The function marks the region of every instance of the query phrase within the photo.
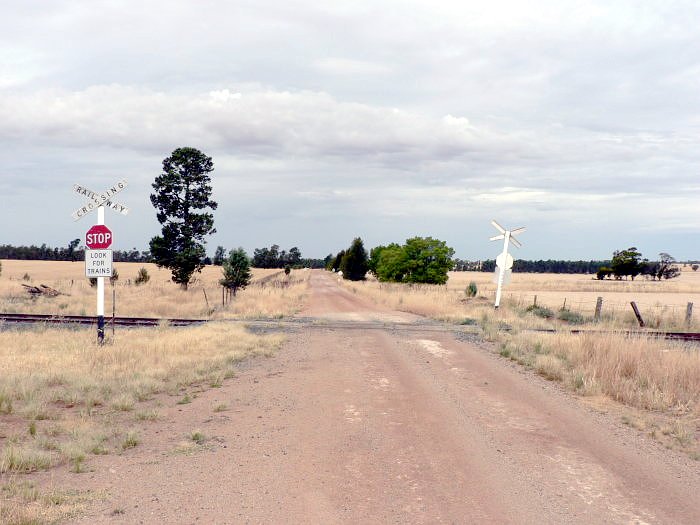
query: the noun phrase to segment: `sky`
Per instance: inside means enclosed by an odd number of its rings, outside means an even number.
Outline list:
[[[196,147],[214,159],[212,178],[216,233],[206,241],[210,255],[217,245],[252,249],[278,244],[285,250],[297,245],[305,257],[323,257],[348,246],[359,235],[367,248],[426,235],[446,241],[461,259],[494,258],[502,247],[488,238],[498,233],[489,223],[493,218],[508,228],[526,227],[516,259],[607,259],[614,250],[635,246],[650,260],[663,250],[681,260],[700,259],[700,2],[692,1],[398,1],[135,1],[0,0],[0,244],[65,246],[97,221],[94,213],[74,223],[70,215],[86,199],[72,192],[75,183],[99,192],[124,177],[129,185],[117,198],[131,210],[126,217],[106,209],[106,222],[115,235],[114,249],[143,249],[161,231],[148,195],[164,160],[178,146]]]

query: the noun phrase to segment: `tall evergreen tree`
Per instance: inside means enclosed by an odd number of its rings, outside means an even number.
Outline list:
[[[343,278],[348,280],[355,281],[364,280],[368,269],[368,256],[363,244],[362,239],[358,237],[353,240],[351,245],[345,253],[341,260],[340,269],[343,273]]]
[[[213,160],[197,149],[189,147],[175,149],[169,158],[163,159],[163,173],[156,178],[152,186],[155,191],[149,198],[157,211],[157,218],[162,227],[162,235],[153,237],[150,242],[150,249],[154,262],[160,267],[169,268],[172,272],[172,279],[185,291],[193,273],[202,269],[205,256],[204,237],[215,232],[213,214],[204,210],[217,208],[217,203],[211,199],[212,189],[209,175],[213,170]]]

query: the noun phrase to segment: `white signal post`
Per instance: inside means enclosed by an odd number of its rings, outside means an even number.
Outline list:
[[[513,230],[507,230],[494,220],[490,222],[501,234],[490,238],[491,241],[504,239],[503,252],[496,259],[497,265],[496,269],[497,273],[497,286],[495,304],[495,308],[499,309],[502,290],[506,277],[511,269],[513,264],[513,258],[508,252],[509,243],[511,243],[516,247],[521,247],[522,245],[514,236],[525,231],[524,226]]]
[[[113,196],[123,190],[127,185],[127,180],[123,179],[99,194],[79,185],[73,185],[73,192],[89,197],[89,199],[83,206],[72,213],[72,218],[76,221],[96,209],[97,211],[97,225],[102,226],[105,224],[105,206],[106,206],[124,215],[128,214],[129,209],[113,200]],[[97,314],[97,332],[98,344],[103,344],[104,340],[104,276],[97,276],[97,302],[96,306]],[[107,240],[111,244],[111,235]],[[86,249],[86,259],[89,253]],[[85,241],[87,246],[89,241]]]

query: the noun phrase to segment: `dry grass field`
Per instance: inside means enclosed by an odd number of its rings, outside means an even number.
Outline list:
[[[277,270],[253,269],[253,282],[248,289],[240,291],[234,301],[222,309],[221,268],[207,265],[185,292],[172,282],[170,272],[148,263],[115,263],[119,278],[114,285],[105,284],[105,316],[111,316],[113,305],[117,316],[155,317],[159,318],[276,317],[293,313],[299,309],[307,289],[308,272],[294,270],[288,280]],[[96,292],[84,275],[84,262],[25,261],[3,260],[0,278],[0,313],[36,313],[56,315],[95,315],[96,303]],[[31,298],[22,284],[35,285],[43,284],[58,289],[64,296]],[[148,269],[150,282],[140,285],[133,284],[141,267]],[[264,286],[260,281],[277,274],[281,276]]]
[[[590,276],[527,274],[515,274],[505,293],[501,308],[494,311],[495,286],[491,281],[491,274],[475,272],[451,272],[447,286],[391,284],[374,281],[344,283],[347,288],[388,307],[458,324],[472,324],[480,326],[486,338],[494,342],[499,354],[561,384],[597,404],[607,400],[624,405],[631,410],[622,420],[650,434],[667,446],[681,449],[700,461],[700,349],[695,344],[671,342],[643,335],[630,335],[621,330],[638,328],[628,303],[629,311],[611,312],[611,303],[636,300],[650,325],[662,329],[699,329],[698,314],[690,327],[684,325],[685,304],[691,300],[700,305],[700,273],[686,271],[677,280],[660,282],[637,281],[621,282],[592,280]],[[527,311],[536,296],[538,305],[548,306],[555,317],[549,318],[536,315],[539,311]],[[592,314],[597,296],[604,297],[603,320],[593,323]],[[476,298],[466,298],[465,289],[472,280],[479,290]],[[574,334],[568,333],[574,323],[576,328],[605,333]],[[575,310],[577,302],[592,304],[590,309]],[[555,329],[554,333],[532,332],[538,328]],[[565,297],[571,310],[560,312]],[[675,315],[670,305],[678,306]]]

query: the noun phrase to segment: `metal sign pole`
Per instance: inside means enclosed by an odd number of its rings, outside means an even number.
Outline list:
[[[104,341],[104,277],[97,277],[97,334],[98,344],[102,345]],[[104,225],[104,206],[100,205],[97,211],[97,225]]]

